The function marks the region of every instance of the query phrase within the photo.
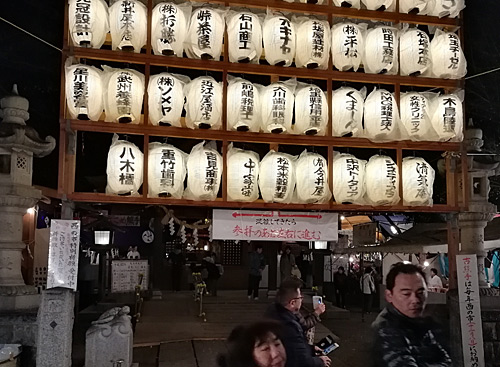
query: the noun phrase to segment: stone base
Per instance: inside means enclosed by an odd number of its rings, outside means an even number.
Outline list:
[[[39,306],[40,302],[40,294],[24,294],[20,295],[0,295],[0,313],[11,312],[18,312],[20,311],[27,312],[31,311],[36,312]]]
[[[0,344],[22,344],[22,352],[19,359],[21,366],[34,367],[36,362],[36,338],[38,330],[37,317],[36,311],[31,313],[25,312],[21,314],[19,313],[0,313]]]

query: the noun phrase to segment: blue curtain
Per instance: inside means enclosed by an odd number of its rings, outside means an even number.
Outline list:
[[[500,266],[500,251],[496,250],[493,254],[493,261],[492,259],[493,270],[494,276],[491,278],[494,278],[493,285],[495,287],[499,287],[500,285],[500,272],[499,274]]]
[[[438,256],[439,256],[438,260],[440,268],[441,274],[447,278],[449,277],[449,262],[447,254],[443,254],[439,253]]]

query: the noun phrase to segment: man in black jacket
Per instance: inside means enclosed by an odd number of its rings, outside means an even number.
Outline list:
[[[425,273],[418,265],[399,263],[393,266],[387,275],[386,282],[387,289],[385,294],[388,305],[381,312],[372,325],[375,332],[374,359],[376,367],[451,367],[451,360],[448,354],[441,344],[440,329],[437,324],[431,318],[422,316],[427,298],[427,287]]]
[[[282,341],[285,347],[287,358],[286,367],[330,367],[331,359],[326,356],[314,356],[314,351],[311,346],[307,343],[305,336],[297,315],[300,310],[303,298],[300,288],[301,284],[299,280],[289,279],[281,283],[277,296],[276,302],[270,306],[266,313],[266,317],[279,321],[283,327],[283,337]]]

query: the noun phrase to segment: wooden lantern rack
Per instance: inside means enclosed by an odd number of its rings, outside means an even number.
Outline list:
[[[151,46],[151,23],[154,0],[144,0],[148,8],[148,23],[147,46],[139,53],[74,47],[69,40],[68,21],[68,5],[66,1],[61,79],[60,118],[59,174],[57,196],[80,202],[151,204],[232,208],[253,208],[336,211],[345,212],[457,212],[467,208],[466,168],[459,173],[455,168],[460,157],[462,167],[466,167],[466,155],[462,143],[400,141],[384,143],[374,143],[364,138],[345,138],[333,137],[330,117],[326,136],[284,135],[227,131],[226,107],[227,103],[227,74],[269,75],[272,83],[282,77],[292,77],[327,81],[328,104],[331,112],[332,83],[338,81],[379,85],[389,85],[393,87],[398,105],[401,86],[436,88],[449,91],[464,87],[464,80],[448,80],[431,78],[334,71],[330,56],[328,70],[321,70],[253,64],[230,63],[228,59],[228,44],[224,43],[222,61],[202,60],[154,55]],[[266,203],[260,199],[254,202],[246,203],[228,201],[226,192],[227,182],[226,158],[228,146],[232,142],[239,142],[269,144],[269,148],[277,150],[280,145],[319,146],[328,148],[329,182],[332,186],[332,164],[334,147],[343,147],[378,149],[389,149],[396,152],[396,161],[401,174],[404,150],[437,151],[445,153],[446,169],[446,204],[436,204],[431,207],[415,207],[403,206],[402,198],[398,205],[390,206],[349,205],[332,202],[324,204],[294,204]],[[68,57],[143,65],[146,82],[143,111],[140,124],[128,125],[98,121],[69,120],[66,109],[64,64]],[[222,179],[222,197],[212,201],[196,201],[148,196],[148,147],[151,137],[171,137],[204,140],[222,141],[223,168]],[[149,124],[147,88],[152,66],[160,66],[218,72],[222,74],[223,90],[222,130],[193,130],[186,128],[155,126]],[[75,192],[76,154],[76,135],[77,131],[86,132],[115,133],[144,136],[144,179],[141,196],[122,196],[99,193]],[[461,19],[441,18],[407,14],[400,14],[397,7],[396,12],[382,12],[334,7],[329,0],[326,5],[316,5],[286,2],[278,0],[233,0],[229,1],[202,1],[206,3],[237,7],[268,8],[289,12],[321,15],[331,23],[333,18],[350,18],[391,22],[395,24],[405,23],[441,26],[453,30],[461,25]],[[460,189],[465,200],[458,201],[460,179],[464,184]],[[402,194],[402,179],[400,174],[399,189]]]

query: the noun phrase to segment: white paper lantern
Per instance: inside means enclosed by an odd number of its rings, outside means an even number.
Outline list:
[[[229,58],[230,62],[243,62],[258,63],[262,53],[262,26],[260,18],[254,13],[247,11],[243,11],[241,12],[231,12],[227,18],[228,46]]]
[[[265,58],[270,65],[289,66],[292,64],[296,51],[296,33],[294,24],[286,17],[278,15],[268,15],[264,21],[263,30],[263,41],[265,53]]]
[[[290,203],[292,199],[295,186],[295,169],[296,157],[290,155],[285,153],[281,153],[271,150],[262,160],[260,165],[258,182],[260,191],[263,199],[266,202],[271,202]]]
[[[111,121],[123,123],[131,123],[138,124],[140,121],[142,105],[144,93],[144,75],[132,69],[116,69],[105,66],[103,66],[105,73],[106,89],[104,101],[106,116],[106,121]]]
[[[331,194],[328,183],[328,165],[326,159],[319,154],[308,152],[305,150],[299,157],[296,163],[296,189],[297,197],[300,203],[325,203],[331,198]]]
[[[332,92],[332,130],[333,136],[341,137],[350,134],[353,136],[359,136],[363,134],[363,128],[362,124],[364,105],[364,99],[366,95],[366,88],[364,87],[359,91],[350,87],[342,87]]]
[[[205,129],[220,129],[221,125],[222,109],[222,85],[213,78],[204,75],[193,80],[185,86],[186,106],[186,126],[192,129],[196,128]]]
[[[187,161],[187,187],[184,193],[184,198],[192,200],[215,200],[219,190],[223,165],[221,156],[217,151],[210,143],[205,146],[205,141],[193,147]]]
[[[341,71],[347,71],[351,69],[357,71],[362,61],[364,49],[364,32],[366,29],[366,24],[359,25],[352,23],[341,23],[333,25],[331,33],[331,43],[332,61],[335,68]]]
[[[260,128],[261,105],[260,104],[260,93],[257,87],[249,81],[239,78],[229,79],[227,91],[227,122],[229,130],[258,132]]]
[[[190,81],[188,77],[175,74],[165,73],[151,76],[148,88],[148,97],[149,119],[152,125],[158,126],[159,125],[181,127],[180,121],[184,103],[184,85]]]
[[[345,7],[349,8],[360,9],[360,0],[333,0],[333,2],[334,6],[341,7]]]
[[[430,43],[429,36],[424,32],[416,28],[413,28],[403,32],[400,38],[400,71],[401,75],[419,75],[424,73],[431,67],[430,50]]]
[[[304,3],[313,4],[321,5],[325,3],[325,0],[300,0],[300,3]]]
[[[110,30],[112,41],[112,50],[134,51],[136,53],[140,53],[142,47],[146,45],[147,35],[147,8],[143,3],[137,0],[118,0],[109,8]]]
[[[100,48],[104,43],[109,30],[108,13],[108,7],[104,0],[69,0],[68,13],[69,30],[72,40],[75,45],[83,47]]]
[[[108,154],[107,163],[107,182],[106,193],[110,194],[129,195],[137,194],[143,182],[143,154],[137,146],[130,142],[119,139],[117,134],[114,134]]]
[[[262,114],[261,118],[262,122],[261,130],[265,132],[279,133],[290,132],[293,114],[294,98],[293,90],[285,83],[274,83],[262,89],[261,98]]]
[[[427,141],[434,140],[435,136],[430,117],[430,101],[424,94],[416,92],[410,92],[401,94],[400,102],[401,116],[401,122],[405,129],[408,138],[414,141]]]
[[[463,141],[463,118],[464,120],[462,101],[457,94],[446,94],[438,97],[432,102],[431,113],[431,119],[433,127],[438,136],[439,141]]]
[[[389,11],[393,10],[395,0],[361,0],[361,2],[365,5],[368,10],[389,10]]]
[[[394,27],[378,26],[367,31],[365,39],[364,66],[365,72],[377,74],[380,73],[395,74],[398,70],[397,60],[398,50],[398,31]]]
[[[202,7],[193,11],[191,18],[185,45],[185,50],[188,57],[196,59],[212,59],[219,60],[222,51],[224,28],[225,28],[224,13],[220,10],[207,7]]]
[[[295,59],[296,67],[316,68],[324,70],[328,69],[328,62],[330,53],[331,33],[329,22],[316,19],[309,19],[305,17],[300,17],[295,21],[296,27],[296,43],[301,46],[296,49],[296,54]]]
[[[435,171],[423,158],[413,157],[408,157],[403,159],[402,166],[403,194],[403,201],[404,205],[415,206],[432,206],[433,202],[433,187],[435,175]]]
[[[352,155],[343,153],[341,154],[334,152],[334,156],[332,164],[333,178],[332,186],[333,188],[333,195],[336,202],[346,204],[365,204],[364,197],[366,191],[365,182],[365,171],[366,161],[359,159]]]
[[[252,151],[235,148],[231,144],[229,147],[227,157],[227,196],[229,201],[238,201],[249,202],[257,200],[259,196],[258,181],[260,159],[258,154]]]
[[[458,79],[464,77],[466,74],[466,63],[465,56],[462,50],[460,40],[456,34],[451,32],[444,32],[438,29],[435,34],[430,45],[430,52],[432,63],[432,73],[434,77],[448,79]]]
[[[455,18],[459,15],[460,11],[465,8],[465,0],[429,0],[428,8],[429,10],[428,14],[434,16],[440,17],[440,18],[444,17],[448,17]]]
[[[428,5],[433,0],[399,0],[399,11],[402,13],[417,13],[420,15],[424,15],[428,13],[429,9]]]
[[[390,157],[386,156],[377,155],[371,157],[366,165],[366,173],[365,177],[366,187],[366,199],[369,204],[377,206],[382,205],[394,205],[398,203],[400,199],[399,194],[399,174],[397,165]]]
[[[328,121],[328,102],[325,93],[318,87],[314,85],[305,85],[297,90],[296,89],[295,98],[295,119],[294,132],[298,134],[313,135],[325,135]]]
[[[366,99],[364,106],[364,137],[365,137],[373,141],[390,141],[400,139],[398,127],[399,123],[399,116],[398,107],[394,98],[393,94],[383,89],[374,89]]]
[[[169,144],[156,143],[149,143],[148,164],[148,192],[149,196],[171,197],[177,199],[181,199],[184,189],[184,182],[186,175],[186,168],[187,154]]]
[[[174,56],[183,57],[184,42],[187,34],[188,21],[191,13],[191,6],[186,3],[177,5],[170,2],[162,2],[155,6],[152,15],[152,29],[151,33],[152,43],[153,54],[160,55]]]
[[[103,96],[102,71],[94,67],[80,64],[77,64],[66,67],[66,98],[69,115],[74,119],[98,121],[103,111]]]

